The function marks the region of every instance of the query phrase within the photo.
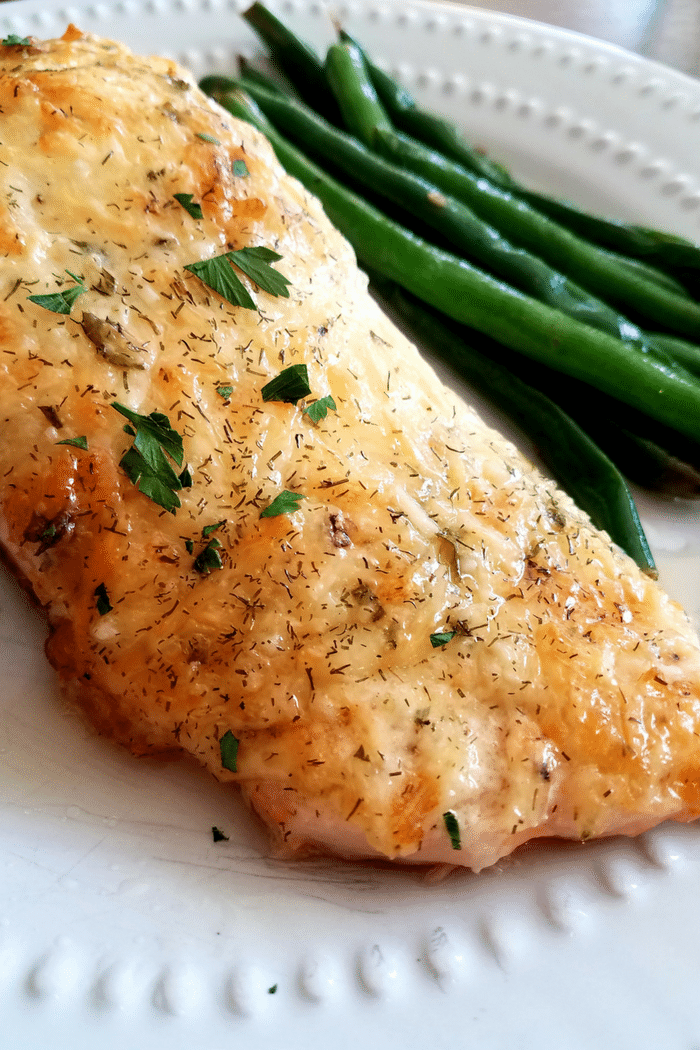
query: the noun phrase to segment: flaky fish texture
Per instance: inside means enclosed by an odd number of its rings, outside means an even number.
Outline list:
[[[49,615],[48,656],[68,690],[98,730],[140,754],[184,749],[222,781],[236,783],[288,850],[323,849],[347,856],[486,867],[532,837],[635,834],[667,818],[690,820],[700,814],[700,651],[685,614],[513,447],[445,386],[373,302],[349,246],[327,221],[318,202],[282,171],[265,139],[205,98],[186,71],[166,59],[147,59],[70,27],[62,39],[0,48],[0,332],[0,538],[5,555]],[[140,428],[113,407],[116,402],[144,418],[158,412],[183,439],[183,475],[172,510],[158,504],[133,469]],[[232,305],[188,266],[246,247],[272,248],[281,258],[267,264],[289,280],[289,297],[266,290],[235,268],[255,307]],[[264,400],[263,387],[286,367],[306,364],[311,392],[293,402]],[[337,408],[317,420],[306,409],[329,395]],[[293,494],[282,513],[265,517],[264,511],[285,491]]]

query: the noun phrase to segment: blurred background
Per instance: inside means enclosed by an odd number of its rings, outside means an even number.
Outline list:
[[[624,48],[665,63],[693,76],[700,76],[700,0],[467,0],[473,7],[507,12],[578,31],[606,40]]]

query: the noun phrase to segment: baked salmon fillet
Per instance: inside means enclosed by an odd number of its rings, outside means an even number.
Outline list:
[[[166,59],[136,57],[124,47],[69,28],[62,39],[0,47],[0,176],[2,205],[0,283],[0,525],[3,554],[49,616],[48,656],[68,692],[99,731],[141,755],[179,750],[193,754],[221,781],[236,784],[287,850],[485,868],[530,838],[636,834],[665,819],[692,820],[700,813],[700,649],[687,616],[562,493],[443,383],[373,301],[350,247],[330,225],[317,201],[284,173],[264,137],[205,98],[186,71]]]

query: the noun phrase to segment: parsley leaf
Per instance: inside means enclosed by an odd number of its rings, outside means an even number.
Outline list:
[[[460,830],[458,821],[453,811],[449,810],[443,814],[443,818],[447,832],[450,838],[451,843],[453,850],[461,850],[461,845]]]
[[[88,449],[88,444],[86,436],[77,436],[79,437],[65,439],[55,442],[56,445],[67,445],[86,450]]]
[[[241,306],[247,309],[256,309],[256,304],[230,264],[234,264],[251,278],[260,289],[276,296],[289,297],[288,286],[289,280],[270,266],[269,262],[278,260],[282,257],[268,248],[261,246],[230,251],[218,256],[186,265],[185,269],[195,274],[202,282],[215,291],[233,305]]]
[[[212,533],[216,531],[220,528],[226,523],[226,518],[217,523],[203,527],[202,534],[204,538],[208,538]]]
[[[240,159],[236,159],[233,163],[232,171],[234,176],[247,177],[249,173],[247,166],[244,160]]]
[[[181,467],[183,458],[183,443],[181,435],[172,428],[167,416],[155,411],[146,416],[138,413],[117,402],[113,402],[112,407],[129,420],[133,427],[124,427],[134,438],[134,443],[123,456],[120,465],[141,492],[163,508],[173,513],[181,504],[176,492],[183,487],[183,482],[173,469],[168,457]]]
[[[219,569],[223,567],[223,563],[219,551],[223,547],[218,538],[212,537],[194,561],[194,569],[206,576],[214,569]],[[207,539],[227,522],[225,518],[217,523],[203,527],[202,532],[203,539]],[[187,548],[192,554],[194,547],[192,541],[187,541]]]
[[[3,46],[29,46],[31,42],[28,37],[20,37],[15,34],[9,34],[7,37],[3,38],[1,42]]]
[[[227,769],[233,772],[237,772],[237,758],[239,742],[230,730],[227,730],[220,740],[220,749],[222,766]]]
[[[261,394],[264,401],[279,401],[287,403],[294,403],[312,392],[308,380],[308,372],[306,364],[296,364],[286,368],[275,377],[262,387]]]
[[[222,398],[226,399],[230,398],[233,391],[233,386],[228,385],[224,386],[217,387],[216,391]]]
[[[94,595],[97,600],[96,605],[98,613],[102,616],[112,610],[112,606],[108,596],[105,584],[101,583],[94,591]]]
[[[256,309],[256,305],[240,279],[235,273],[229,261],[230,252],[225,254],[186,265],[185,269],[195,274],[202,282],[215,291],[234,306],[240,306],[247,309]]]
[[[200,553],[194,561],[194,569],[204,575],[208,575],[212,570],[223,568],[223,563],[219,551],[222,545],[218,539],[214,536]]]
[[[198,132],[197,137],[206,142],[218,145],[220,144],[220,141],[214,136],[204,132]]]
[[[87,291],[81,280],[69,271],[65,271],[78,283],[72,287],[52,293],[27,296],[28,300],[52,312],[59,314],[69,314],[73,304],[78,297]]]
[[[193,219],[202,219],[203,215],[201,205],[193,201],[193,194],[189,193],[175,193],[173,196],[189,214]]]
[[[331,395],[326,395],[305,408],[304,412],[314,423],[318,422],[322,419],[326,418],[329,410],[337,411],[336,403]]]
[[[298,509],[298,504],[302,499],[306,498],[303,494],[291,492],[287,490],[283,490],[260,514],[261,518],[275,517],[287,513],[292,513]]]
[[[444,646],[453,639],[456,633],[455,631],[446,631],[442,632],[437,632],[430,635],[430,641],[433,648],[439,648]]]
[[[264,291],[275,296],[289,298],[288,286],[292,282],[270,266],[270,262],[279,261],[283,257],[267,247],[261,246],[254,246],[233,251],[229,253],[230,260],[245,273]]]

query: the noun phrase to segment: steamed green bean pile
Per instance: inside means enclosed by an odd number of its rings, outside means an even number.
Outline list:
[[[268,49],[277,69],[273,78],[242,61],[240,71],[205,77],[201,86],[233,114],[257,126],[268,137],[282,165],[320,199],[331,221],[349,239],[377,297],[386,301],[404,329],[510,417],[533,442],[552,476],[645,571],[656,573],[627,479],[675,498],[700,497],[700,306],[691,293],[700,269],[700,247],[678,237],[592,215],[522,187],[504,167],[469,145],[451,122],[422,110],[408,92],[378,67],[353,39],[342,31],[323,59],[259,2],[243,14]]]

